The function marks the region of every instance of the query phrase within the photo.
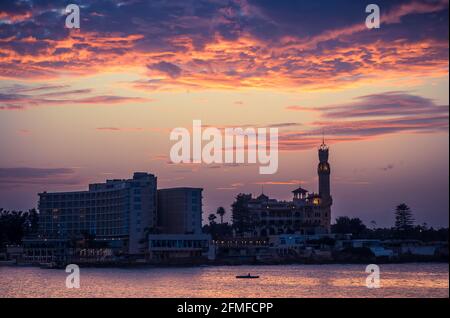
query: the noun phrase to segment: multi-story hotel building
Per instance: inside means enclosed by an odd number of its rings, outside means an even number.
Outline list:
[[[181,188],[176,188],[162,189],[158,190],[158,226],[161,232],[167,234],[202,234],[202,193],[203,189],[199,188],[179,187]]]
[[[106,183],[90,184],[87,191],[53,193],[44,192],[39,194],[39,238],[47,240],[62,239],[78,239],[88,236],[92,237],[96,240],[105,242],[108,246],[119,249],[128,254],[138,254],[143,252],[143,240],[147,229],[155,228],[157,224],[157,179],[154,175],[146,173],[134,173],[133,178],[125,180],[107,180]]]
[[[332,199],[330,191],[330,166],[328,162],[329,149],[327,145],[323,142],[318,150],[319,160],[318,169],[319,189],[319,193],[309,193],[309,191],[300,187],[293,191],[293,201],[279,201],[275,199],[271,199],[267,196],[263,194],[248,201],[246,205],[251,221],[252,236],[260,236],[265,237],[270,235],[291,234],[297,233],[302,235],[323,234],[329,233],[331,224],[331,211]]]

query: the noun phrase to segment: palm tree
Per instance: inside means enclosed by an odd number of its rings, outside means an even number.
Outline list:
[[[216,212],[216,214],[217,214],[220,216],[221,220],[221,224],[223,224],[223,218],[226,213],[226,211],[223,207],[219,207]]]

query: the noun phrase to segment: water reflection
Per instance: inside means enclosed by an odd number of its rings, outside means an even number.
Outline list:
[[[449,277],[447,264],[406,264],[396,265],[381,265],[381,289],[369,289],[365,287],[365,265],[300,265],[278,266],[252,266],[180,268],[115,269],[81,268],[81,289],[66,289],[65,284],[66,273],[62,270],[47,270],[36,268],[22,268],[6,267],[0,268],[0,297],[449,297],[448,282]],[[260,275],[260,279],[235,279],[235,275],[248,274]]]

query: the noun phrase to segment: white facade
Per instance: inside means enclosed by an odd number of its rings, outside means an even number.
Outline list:
[[[155,235],[149,235],[148,239],[149,241],[149,258],[152,260],[166,260],[171,259],[194,258],[202,257],[209,258],[212,256],[210,249],[211,236],[207,234],[157,234]]]

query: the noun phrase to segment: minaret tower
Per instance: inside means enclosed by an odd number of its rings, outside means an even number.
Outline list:
[[[329,152],[329,147],[325,144],[325,140],[323,137],[322,143],[319,148],[318,151],[319,160],[318,169],[319,191],[321,215],[321,225],[325,228],[328,233],[330,233],[331,227],[331,210],[332,200],[330,188],[330,172],[331,174],[330,166],[328,162]]]
[[[329,153],[329,149],[325,142],[324,137],[322,143],[320,146],[318,151],[319,161],[318,169],[319,189],[319,194],[323,200],[327,200],[331,197],[330,188],[330,166],[328,162]]]

